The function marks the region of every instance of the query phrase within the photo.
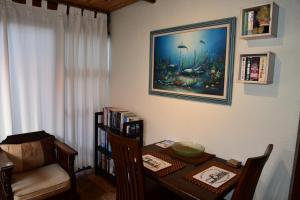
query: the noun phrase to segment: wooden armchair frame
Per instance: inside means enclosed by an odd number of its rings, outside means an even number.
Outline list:
[[[76,150],[73,149],[67,145],[57,140],[55,140],[54,145],[56,157],[56,162],[69,174],[71,181],[71,188],[67,191],[61,194],[58,195],[61,196],[66,197],[69,199],[75,199],[77,195],[76,188],[76,178],[75,174],[74,167],[75,156],[78,154]],[[9,200],[13,200],[13,193],[11,185],[12,171],[13,173],[14,164],[8,158],[5,152],[1,150],[1,147],[0,150],[0,199]],[[49,136],[48,134],[45,136]],[[56,197],[52,197],[50,198],[54,198]]]

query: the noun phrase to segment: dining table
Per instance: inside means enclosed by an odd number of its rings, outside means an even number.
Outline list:
[[[162,155],[163,157],[178,163],[181,163],[181,167],[171,173],[164,174],[160,175],[157,173],[153,173],[149,170],[145,170],[145,177],[149,178],[157,183],[161,186],[178,195],[183,199],[190,200],[210,200],[223,199],[229,192],[233,190],[239,180],[239,176],[243,168],[242,167],[238,168],[231,167],[226,164],[226,160],[215,156],[200,164],[196,164],[188,162],[184,160],[180,159],[176,156],[175,157],[170,154],[166,154],[166,149],[155,144],[146,145],[142,149],[143,155],[148,154],[149,152],[155,155]],[[215,188],[210,187],[205,184],[195,184],[195,181],[188,181],[187,176],[192,172],[202,168],[211,162],[217,164],[219,163],[222,166],[226,166],[226,169],[233,170],[236,174],[236,178],[232,179],[230,184],[220,190],[216,192]]]

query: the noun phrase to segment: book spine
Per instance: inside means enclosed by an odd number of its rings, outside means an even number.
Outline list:
[[[258,56],[254,57],[253,56],[250,70],[250,80],[253,81],[258,81],[259,71],[259,67],[260,57],[256,57]]]
[[[98,133],[97,131],[98,136],[97,139],[98,137],[97,146],[101,146],[101,139],[102,141],[101,136],[101,130],[102,129],[98,128]]]
[[[114,163],[113,159],[108,160],[110,161],[110,165],[109,172],[111,175],[115,175],[114,168]]]
[[[250,56],[248,56],[246,60],[247,64],[246,67],[246,71],[245,80],[250,80],[250,72],[252,57]]]
[[[248,34],[252,34],[254,23],[254,11],[249,11],[248,14]]]
[[[103,125],[107,126],[107,109],[109,108],[105,107],[103,109]]]
[[[116,123],[117,127],[116,125],[117,130],[119,130],[120,132],[121,128],[121,112],[117,112],[116,115]]]
[[[103,111],[103,125],[107,124],[106,123],[106,117],[105,116],[106,112],[106,108],[104,106]]]
[[[115,129],[116,129],[116,111],[113,111],[112,114],[112,128]]]
[[[262,56],[260,57],[259,72],[258,81],[261,82],[265,82],[266,78],[265,71],[267,60],[267,56]]]
[[[109,109],[108,111],[107,124],[108,127],[111,127],[111,110]]]
[[[247,35],[248,33],[248,12],[244,12],[243,21],[243,28],[242,35]]]
[[[121,113],[120,120],[120,132],[124,131],[123,130],[124,117],[124,113]]]
[[[102,170],[105,170],[105,163],[106,157],[105,159],[105,154],[101,153],[101,166]]]
[[[243,55],[241,65],[240,76],[240,80],[245,80],[245,75],[246,61],[246,57],[244,56]]]

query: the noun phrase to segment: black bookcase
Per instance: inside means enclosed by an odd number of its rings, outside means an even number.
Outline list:
[[[112,182],[116,181],[115,180],[114,167],[111,150],[107,135],[109,130],[116,134],[121,135],[125,137],[135,138],[140,141],[141,146],[143,146],[143,120],[128,122],[123,123],[123,130],[122,132],[118,130],[104,125],[103,122],[103,112],[96,112],[95,115],[95,157],[94,162],[95,170],[95,174],[103,176]],[[130,134],[126,133],[127,127],[131,130]],[[131,127],[136,127],[140,127],[137,129]]]

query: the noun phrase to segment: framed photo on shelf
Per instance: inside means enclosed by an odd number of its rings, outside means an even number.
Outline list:
[[[236,17],[229,18],[211,21],[152,31],[150,34],[150,59],[149,82],[149,94],[185,99],[231,105],[233,77],[235,46],[236,22]]]

